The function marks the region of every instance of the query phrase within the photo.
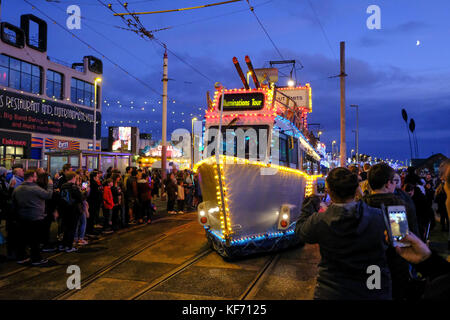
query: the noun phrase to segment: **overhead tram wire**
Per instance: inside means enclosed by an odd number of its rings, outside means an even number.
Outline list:
[[[176,12],[189,10],[198,9],[215,6],[226,4],[243,1],[244,0],[227,0],[229,1],[224,1],[216,3],[209,4],[193,7],[175,9],[165,10],[146,12],[134,12],[132,13],[127,10],[127,12],[125,13],[116,13],[113,15],[118,16],[133,15],[131,16],[139,15],[152,14],[161,13]],[[124,8],[126,8],[125,5]]]
[[[256,19],[259,24],[263,30],[269,40],[272,44],[275,49],[283,61],[284,60],[285,60],[284,56],[283,56],[278,48],[270,36],[262,23],[256,14],[254,10],[254,7],[250,4],[249,0],[246,0],[249,6],[250,11],[252,12]]]
[[[203,73],[176,54],[174,51],[167,48],[166,44],[160,40],[154,37],[154,35],[145,28],[137,16],[130,12],[130,16],[131,15],[135,21],[135,23],[132,22],[131,19],[126,20],[123,16],[119,16],[124,22],[128,27],[134,26],[137,30],[133,31],[144,39],[150,40],[154,40],[154,41],[165,49],[175,57],[183,63],[188,66],[197,73],[210,82],[214,82],[214,80]],[[112,7],[107,5],[100,0],[96,0],[114,13],[117,13]],[[118,0],[116,1],[123,6],[129,13],[129,10]]]
[[[106,36],[102,33],[98,31],[94,28],[89,25],[85,22],[83,25],[88,27],[91,30],[105,39],[118,48],[122,50],[128,54],[132,57],[138,60],[149,67],[150,67],[147,63],[147,62],[135,55],[131,52],[125,48],[121,46]],[[59,7],[54,3],[52,3],[55,7],[56,8],[63,12],[65,12],[66,11]],[[114,25],[106,24],[117,28],[121,28],[121,27]],[[80,17],[85,19],[87,19],[84,17]],[[94,21],[96,20],[91,20]]]
[[[335,59],[336,60],[338,61],[337,57],[332,47],[329,39],[321,22],[316,11],[315,10],[310,0],[307,0],[317,20],[323,34],[327,42],[329,48],[333,55]]]
[[[22,0],[31,6],[54,23],[80,41],[91,49],[93,50],[125,73],[133,78],[150,90],[159,95],[161,95],[161,93],[156,90],[143,81],[127,71],[126,69],[116,63],[108,57],[91,45],[70,31],[52,18],[33,4],[27,0]]]

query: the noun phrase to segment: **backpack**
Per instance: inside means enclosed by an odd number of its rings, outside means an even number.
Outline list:
[[[61,204],[64,206],[69,206],[73,205],[75,201],[74,200],[70,191],[70,189],[62,189],[60,192],[60,196]]]

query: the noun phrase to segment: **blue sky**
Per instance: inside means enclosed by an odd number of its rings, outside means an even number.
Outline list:
[[[251,4],[284,58],[300,61],[304,68],[296,72],[298,81],[302,84],[310,81],[313,91],[313,112],[308,119],[310,123],[320,123],[323,131],[322,139],[330,149],[332,140],[339,140],[339,112],[340,100],[339,79],[330,77],[339,73],[339,41],[346,41],[347,103],[347,146],[349,152],[354,147],[355,111],[348,105],[357,103],[360,107],[360,153],[403,160],[409,157],[408,135],[401,114],[402,107],[415,119],[420,158],[439,152],[450,157],[450,58],[450,22],[448,18],[450,1],[434,0],[431,4],[423,1],[390,0],[386,1],[344,0],[251,0]],[[180,127],[190,128],[190,114],[198,116],[206,105],[205,92],[214,90],[214,81],[221,81],[227,88],[242,87],[232,62],[233,56],[237,56],[244,68],[244,56],[249,54],[255,68],[268,66],[268,61],[281,59],[250,11],[245,1],[220,6],[188,11],[141,16],[141,21],[148,30],[172,27],[153,34],[177,55],[169,54],[169,132]],[[27,0],[64,26],[67,18],[66,8],[74,3],[81,7],[81,29],[71,31],[133,75],[146,83],[152,90],[128,75],[104,58],[103,97],[109,101],[121,101],[122,109],[115,103],[104,106],[103,119],[109,125],[122,121],[136,125],[138,120],[141,132],[151,132],[156,138],[160,137],[162,74],[163,48],[154,42],[142,39],[132,32],[116,28],[125,26],[120,18],[116,17],[96,0],[60,0],[57,4],[41,0]],[[18,25],[21,13],[32,13],[46,20],[49,26],[48,56],[69,62],[81,61],[84,55],[100,56],[97,52],[79,41],[22,0],[2,0],[2,20]],[[129,8],[134,11],[151,11],[195,6],[218,1],[196,0],[129,0]],[[381,8],[381,30],[370,30],[366,27],[367,7],[374,4]],[[103,1],[112,3],[114,9],[123,12],[116,0]],[[106,135],[106,126],[101,132]]]

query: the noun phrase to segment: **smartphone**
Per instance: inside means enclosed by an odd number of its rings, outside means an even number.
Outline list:
[[[406,247],[411,245],[399,242],[401,240],[409,233],[408,222],[406,214],[406,208],[403,206],[388,206],[387,209],[390,225],[390,230],[392,242],[395,247]]]
[[[83,190],[87,189],[88,185],[88,182],[82,182],[82,188]]]
[[[314,185],[315,187],[314,194],[318,195],[319,196],[325,196],[326,191],[325,190],[325,178],[317,178]]]

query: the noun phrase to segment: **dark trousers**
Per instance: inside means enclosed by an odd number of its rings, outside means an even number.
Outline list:
[[[24,260],[25,256],[26,247],[29,246],[30,250],[31,262],[37,262],[41,261],[40,248],[40,243],[42,232],[44,225],[44,220],[38,220],[34,221],[26,220],[20,220],[19,223],[20,236],[18,240],[17,253],[17,260]]]
[[[151,205],[151,201],[149,200],[145,201],[140,202],[142,203],[141,207],[142,217],[146,219],[152,219],[153,217],[153,215]]]
[[[99,215],[100,207],[99,205],[93,202],[89,202],[89,217],[87,220],[87,222],[86,233],[91,234],[93,233],[94,229],[94,225],[98,223],[98,219]]]
[[[10,257],[17,257],[18,242],[20,237],[20,229],[19,224],[17,220],[12,218],[12,216],[7,216],[6,223],[6,229],[7,235],[6,239],[7,251],[7,255]]]
[[[80,220],[80,214],[72,211],[70,212],[66,212],[63,217],[64,231],[64,235],[63,239],[62,244],[65,247],[72,248],[76,230],[78,223],[79,218]]]
[[[440,221],[442,228],[443,231],[447,231],[449,228],[449,219],[447,213],[447,212],[443,211],[445,212],[439,212],[440,216]]]
[[[41,238],[41,243],[45,246],[43,247],[48,247],[50,243],[50,233],[51,225],[53,221],[53,215],[49,214],[47,214],[43,221],[42,233]]]
[[[184,206],[185,200],[177,200],[178,211],[182,211],[184,210]]]
[[[167,211],[174,211],[175,199],[170,199],[169,197],[167,204]]]

